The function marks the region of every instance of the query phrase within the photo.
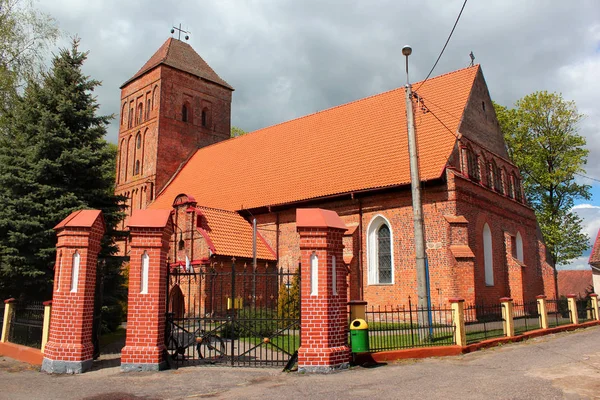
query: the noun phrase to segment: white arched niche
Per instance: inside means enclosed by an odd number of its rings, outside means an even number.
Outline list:
[[[486,286],[494,286],[493,265],[492,237],[490,228],[488,224],[486,223],[483,228],[483,241],[484,259],[485,281]]]

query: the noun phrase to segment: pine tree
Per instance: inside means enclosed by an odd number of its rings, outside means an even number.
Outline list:
[[[122,217],[120,197],[114,195],[115,151],[104,139],[107,126],[112,116],[97,116],[99,106],[92,92],[101,83],[83,74],[82,67],[88,55],[78,50],[79,40],[74,38],[71,49],[64,49],[53,59],[51,70],[43,75],[41,82],[30,82],[7,116],[9,129],[0,136],[0,296],[24,296],[48,299],[51,295],[56,239],[53,227],[76,209],[102,209],[107,228],[101,256],[113,255],[116,249],[112,239],[117,224]]]

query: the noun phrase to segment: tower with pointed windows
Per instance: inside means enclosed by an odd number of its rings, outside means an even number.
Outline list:
[[[145,209],[186,160],[199,148],[230,138],[230,108],[233,88],[216,74],[212,68],[198,55],[190,45],[170,37],[135,75],[121,86],[121,109],[116,172],[116,193],[127,197],[127,216],[135,209]]]

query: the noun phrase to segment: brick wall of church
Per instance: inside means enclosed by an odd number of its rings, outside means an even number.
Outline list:
[[[492,191],[463,177],[450,169],[447,174],[447,183],[426,186],[423,191],[423,203],[430,274],[432,304],[445,306],[450,297],[464,297],[470,302],[496,303],[500,297],[510,295],[507,264],[514,265],[514,260],[507,259],[507,249],[505,243],[505,234],[514,235],[520,231],[523,241],[525,267],[521,267],[523,284],[521,290],[525,300],[532,300],[536,295],[545,293],[552,297],[543,275],[551,274],[551,268],[540,256],[540,241],[533,211],[528,207],[506,196]],[[321,202],[309,206],[335,210],[349,227],[362,225],[362,238],[359,227],[353,235],[344,237],[344,258],[350,261],[350,299],[363,298],[373,305],[406,304],[409,296],[415,301],[417,288],[414,261],[411,191],[407,188],[399,191],[360,198]],[[369,223],[378,215],[385,217],[391,224],[393,241],[394,271],[394,284],[368,285],[368,263],[366,239]],[[279,254],[279,267],[297,269],[300,253],[298,236],[295,223],[295,209],[290,209],[258,215],[259,230],[268,242]],[[486,221],[492,230],[494,261],[494,286],[485,286],[482,228]],[[449,248],[450,244],[456,244],[462,240],[470,246],[476,258],[455,258]],[[454,232],[445,216],[465,216],[468,222],[466,231],[458,234]],[[362,261],[360,268],[359,257]]]
[[[161,99],[159,129],[161,133],[158,140],[159,144],[156,184],[158,191],[164,186],[182,163],[197,149],[230,138],[230,116],[231,90],[225,88],[183,72],[167,67],[162,67],[161,79],[163,83]],[[182,109],[184,104],[189,105],[187,122],[182,122]],[[205,126],[202,125],[202,110],[206,110]]]
[[[231,90],[178,70],[165,66],[160,66],[128,84],[122,89],[119,137],[119,150],[117,162],[117,178],[116,193],[127,197],[128,213],[136,209],[144,209],[171,178],[181,164],[197,149],[230,138],[230,124]],[[183,121],[183,104],[187,107],[187,121]],[[128,219],[124,219],[122,229],[127,226]]]

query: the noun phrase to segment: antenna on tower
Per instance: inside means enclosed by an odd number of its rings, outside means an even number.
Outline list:
[[[181,40],[181,34],[183,33],[187,34],[184,37],[186,41],[189,40],[189,34],[192,32],[183,30],[180,22],[179,27],[173,26],[171,30],[171,34],[174,34],[176,30],[177,32],[178,30],[178,40]]]
[[[472,51],[471,51],[469,55],[469,56],[471,60],[470,65],[468,66],[473,66],[474,64],[475,57]]]

